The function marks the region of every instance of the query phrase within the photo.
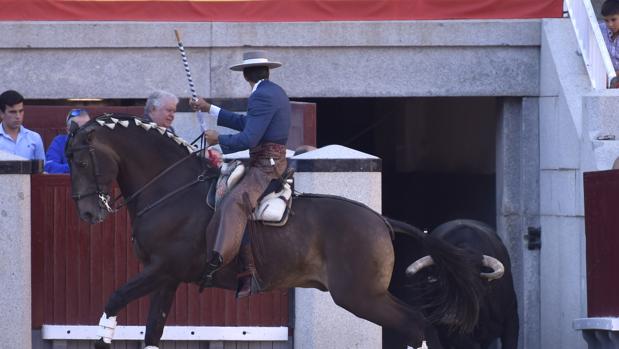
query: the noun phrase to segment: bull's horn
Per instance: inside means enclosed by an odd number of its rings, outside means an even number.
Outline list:
[[[406,271],[406,275],[408,276],[412,276],[424,268],[427,267],[434,265],[434,261],[432,257],[428,255],[417,260],[407,267]]]
[[[494,271],[490,273],[481,273],[480,275],[485,278],[486,278],[490,281],[501,278],[505,271],[504,265],[497,259],[486,255],[483,255],[482,261],[482,265],[489,268]]]

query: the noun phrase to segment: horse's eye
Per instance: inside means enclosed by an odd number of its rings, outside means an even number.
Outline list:
[[[86,168],[88,165],[89,164],[85,161],[79,161],[75,164],[79,167],[82,168]]]

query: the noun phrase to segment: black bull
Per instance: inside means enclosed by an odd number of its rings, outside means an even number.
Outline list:
[[[100,323],[102,331],[96,347],[108,348],[116,325],[115,315],[130,302],[146,295],[151,299],[145,335],[145,345],[157,347],[178,285],[182,282],[197,283],[205,267],[207,246],[212,246],[213,236],[205,237],[205,230],[214,212],[204,203],[208,185],[220,172],[201,157],[190,155],[182,141],[160,129],[142,125],[132,117],[120,115],[104,115],[71,132],[66,150],[71,170],[72,192],[81,218],[93,224],[101,222],[107,214],[114,211],[109,195],[113,181],[117,182],[125,199],[131,220],[134,250],[144,266],[143,270],[110,296]],[[477,319],[481,282],[477,271],[462,251],[438,240],[412,231],[407,232],[419,242],[413,247],[419,251],[427,251],[442,268],[439,277],[449,286],[442,290],[434,312],[422,312],[391,295],[387,289],[393,273],[394,255],[390,226],[384,218],[363,205],[335,197],[301,195],[294,200],[292,215],[286,226],[280,228],[257,225],[258,231],[250,234],[251,241],[263,290],[296,287],[311,287],[330,291],[335,303],[360,317],[394,330],[406,338],[406,344],[418,346],[424,338],[431,348],[442,348],[432,323],[448,317],[456,329],[472,329]],[[225,266],[215,274],[215,286],[234,290],[237,286],[238,263],[234,262]]]
[[[510,259],[506,248],[499,237],[493,229],[482,222],[471,220],[454,220],[443,224],[431,231],[431,236],[468,251],[474,255],[487,255],[495,257],[502,263],[505,269],[503,277],[485,283],[483,299],[480,303],[480,310],[478,322],[472,332],[466,333],[451,330],[448,325],[436,325],[442,345],[447,349],[488,349],[497,339],[501,339],[502,349],[517,349],[518,343],[519,321],[517,309],[517,301],[512,279]],[[432,299],[437,287],[441,287],[441,280],[437,279],[435,267],[430,266],[417,272],[415,276],[404,281],[409,286],[403,297],[413,304],[421,302],[427,304],[427,300],[423,301],[423,296],[418,298],[409,296],[422,294]],[[478,265],[480,272],[489,272],[484,266]],[[411,288],[419,291],[411,293]],[[474,260],[480,260],[477,256]]]

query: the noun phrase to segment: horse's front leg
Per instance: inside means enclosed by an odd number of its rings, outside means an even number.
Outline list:
[[[100,338],[95,344],[95,349],[109,349],[116,325],[116,316],[120,310],[124,308],[130,302],[154,291],[161,287],[164,283],[166,277],[159,268],[152,265],[149,265],[140,273],[133,278],[123,286],[113,292],[108,301],[99,323],[100,328],[97,334]]]
[[[155,291],[151,294],[149,312],[146,326],[145,341],[146,349],[157,349],[162,335],[165,323],[174,299],[175,293],[179,284],[178,282],[166,283],[161,289]]]

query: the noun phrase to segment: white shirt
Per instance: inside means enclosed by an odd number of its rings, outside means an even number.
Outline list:
[[[21,125],[16,141],[9,134],[5,133],[3,123],[0,123],[0,149],[12,154],[17,155],[32,160],[45,160],[45,154],[41,137],[38,133],[27,129]]]

